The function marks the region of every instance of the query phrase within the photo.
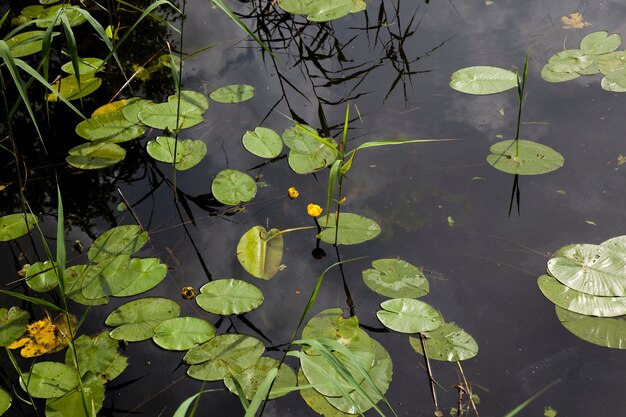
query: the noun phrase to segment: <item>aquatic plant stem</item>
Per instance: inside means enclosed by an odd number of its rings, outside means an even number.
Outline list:
[[[120,196],[124,204],[136,223],[138,225],[141,227],[142,231],[146,231],[139,219],[136,213],[127,200],[119,187],[116,187],[116,190]]]
[[[457,361],[457,365],[459,369],[461,377],[462,377],[465,391],[468,395],[469,400],[472,407],[477,417],[479,417],[479,413],[475,402],[473,396],[470,385],[469,385],[462,367],[460,361]]]
[[[426,348],[425,341],[426,336],[421,333],[418,333],[420,340],[421,344],[427,372],[429,379],[430,386],[431,392],[432,397],[435,408],[435,415],[442,415],[438,403],[436,392],[436,382],[433,376],[431,367]]]

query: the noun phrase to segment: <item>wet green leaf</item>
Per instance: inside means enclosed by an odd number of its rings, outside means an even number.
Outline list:
[[[193,378],[206,381],[214,381],[221,380],[231,372],[241,373],[244,370],[255,364],[262,355],[264,351],[264,345],[258,340],[248,336],[233,334],[223,334],[215,337],[207,342],[193,348],[184,356],[183,360],[192,366],[187,370],[187,374]]]
[[[336,152],[334,151],[324,144],[318,143],[316,149],[311,153],[306,154],[293,151],[290,151],[288,155],[288,164],[293,171],[298,174],[307,174],[319,171],[331,165],[337,158]]]
[[[101,273],[102,266],[95,264],[90,265],[77,265],[69,267],[65,271],[65,286],[66,296],[75,302],[84,305],[103,305],[108,303],[108,297],[105,296],[97,299],[88,299],[83,295],[82,290],[85,279],[92,280],[96,276]],[[89,275],[94,274],[96,275],[89,276]]]
[[[12,402],[12,398],[11,397],[4,389],[0,388],[0,415],[3,415],[9,408]]]
[[[253,365],[234,375],[237,380],[243,389],[247,399],[251,400],[254,396],[270,370],[278,368],[279,361],[273,358],[267,357],[260,357]],[[274,399],[286,395],[287,392],[282,393],[278,393],[279,390],[297,386],[297,379],[294,371],[285,364],[282,364],[269,394],[268,399]],[[227,388],[232,392],[238,394],[231,374],[227,374],[224,378],[224,382]]]
[[[437,310],[428,304],[418,300],[406,298],[398,298],[385,301],[381,304],[382,310],[377,311],[377,316],[381,323],[390,329],[396,331],[403,333],[414,333],[431,331],[440,327],[443,323],[443,319]]]
[[[429,359],[452,362],[460,361],[469,359],[477,355],[478,351],[478,346],[472,336],[453,323],[445,323],[438,328],[432,331],[424,332],[424,342]],[[409,341],[414,350],[421,355],[424,355],[420,339],[419,337],[409,337]]]
[[[26,31],[18,34],[6,40],[6,42],[10,49],[11,55],[15,58],[23,57],[29,55],[39,52],[42,48],[43,38],[45,31]],[[58,32],[54,32],[53,36],[58,34]]]
[[[212,324],[204,320],[193,317],[176,317],[165,321],[155,327],[152,339],[157,345],[165,349],[178,351],[187,350],[195,346],[205,342],[213,337],[215,333],[215,329]]]
[[[463,93],[478,95],[486,95],[504,92],[517,86],[517,79],[516,74],[508,70],[496,67],[486,66],[474,66],[461,69],[453,73],[451,77],[450,87]]]
[[[20,384],[22,388],[30,393],[30,395],[36,398],[52,398],[59,397],[69,392],[79,385],[77,371],[73,368],[58,362],[43,361],[34,364],[29,372],[25,372],[20,378]]]
[[[144,124],[157,129],[168,130],[174,132],[180,129],[184,129],[189,128],[203,122],[204,119],[202,110],[194,104],[188,103],[187,101],[181,100],[179,109],[177,102],[170,101],[163,103],[149,105],[142,109],[137,115],[138,119]]]
[[[251,153],[262,158],[275,158],[281,154],[283,146],[283,142],[280,135],[271,129],[263,127],[258,127],[253,131],[246,131],[242,139],[243,146]]]
[[[184,147],[185,151],[180,161],[176,163],[176,169],[181,171],[189,169],[201,162],[207,152],[207,146],[203,141],[199,140],[188,139],[181,142]]]
[[[10,309],[0,308],[0,346],[7,346],[20,337],[26,330],[29,318],[29,313],[17,307],[11,307]]]
[[[67,18],[70,27],[78,26],[86,21],[85,17],[78,11],[81,7],[77,6],[73,6],[62,4],[64,5],[58,5],[47,8],[40,9],[39,13],[34,17],[37,21],[35,26],[42,28],[47,28],[52,24],[53,20],[59,9],[63,9],[63,12]],[[61,20],[60,18],[53,23],[56,27],[61,24]],[[23,14],[25,9],[21,10]]]
[[[58,286],[58,279],[55,270],[55,266],[49,260],[44,262],[37,262],[31,265],[26,275],[26,284],[32,289],[39,292],[46,292]]]
[[[81,76],[84,75],[95,74],[98,70],[102,70],[104,62],[102,59],[96,58],[79,58],[78,61],[79,73]],[[74,68],[72,62],[68,62],[62,65],[61,70],[69,74],[75,75]]]
[[[167,273],[167,265],[160,262],[159,258],[132,258],[128,267],[128,269],[125,274],[127,286],[121,291],[111,294],[117,297],[123,297],[135,295],[148,291],[158,285],[165,277]]]
[[[363,279],[366,285],[374,291],[384,296],[392,298],[418,298],[426,295],[429,291],[429,284],[423,272],[418,268],[400,259],[379,259],[372,262],[373,269],[368,269],[363,271]]]
[[[200,288],[200,293],[195,299],[197,304],[203,309],[211,313],[221,315],[242,314],[254,310],[262,304],[264,299],[262,292],[255,286],[244,281],[232,279],[213,280]]]
[[[548,261],[548,272],[566,286],[575,290],[588,294],[600,296],[616,296],[621,297],[626,296],[626,260],[623,254],[612,250],[605,246],[586,244],[566,245],[557,251],[554,257]]]
[[[519,140],[519,152],[516,157],[516,141],[512,140],[506,140],[495,144],[490,147],[491,154],[487,156],[487,162],[495,168],[506,173],[524,175],[537,175],[551,172],[563,166],[565,160],[560,153],[549,147],[535,142],[524,140]]]
[[[317,237],[326,243],[348,245],[361,243],[373,239],[380,234],[380,226],[372,220],[362,216],[352,213],[340,213],[339,217],[338,232],[336,226],[336,218],[334,213],[329,215],[320,217],[319,223],[323,230]]]
[[[104,382],[112,380],[121,374],[126,366],[121,369],[111,369],[111,364],[115,363],[121,356],[125,365],[127,360],[118,353],[118,341],[110,337],[108,330],[93,336],[82,335],[74,340],[75,352],[78,359],[79,367],[81,374],[84,375],[89,372],[99,376]],[[74,366],[74,354],[71,350],[67,350],[65,358],[65,363],[69,366]]]
[[[581,74],[578,72],[555,72],[549,68],[548,64],[545,64],[541,71],[541,76],[545,81],[555,83],[569,81],[578,78]]]
[[[566,329],[581,339],[594,344],[610,348],[622,349],[626,349],[626,321],[623,317],[615,318],[602,318],[583,315],[566,310],[558,306],[554,306],[559,320]]]
[[[130,122],[124,117],[123,113],[119,112],[108,113],[85,120],[79,123],[76,127],[76,133],[80,136],[88,140],[96,142],[118,143],[128,141],[136,138],[144,134],[144,127]]]
[[[154,334],[154,328],[161,323],[167,320],[177,317],[180,312],[180,308],[176,302],[165,298],[142,298],[125,304],[115,309],[106,319],[105,324],[109,326],[118,326],[110,332],[110,336],[117,340],[124,340],[129,342],[145,340],[151,338]]]
[[[278,271],[281,263],[283,252],[283,236],[277,234],[281,231],[277,229],[271,229],[268,231],[261,226],[255,226],[246,232],[241,238],[237,246],[237,258],[245,270],[252,275],[256,277],[268,280],[274,277]]]
[[[21,213],[14,213],[16,214],[11,214],[0,217],[0,241],[7,241],[15,239],[28,233],[35,225],[38,221],[38,219],[35,215],[28,213],[25,214]]]
[[[168,163],[180,162],[182,160],[186,150],[182,142],[172,137],[163,136],[159,136],[147,142],[146,149],[149,155],[156,160],[161,162]]]
[[[255,94],[254,87],[244,84],[237,84],[235,85],[231,85],[219,88],[210,93],[209,97],[213,100],[220,103],[237,103],[246,101],[252,98]]]
[[[69,150],[69,155],[65,160],[72,166],[81,169],[101,169],[117,163],[124,159],[126,152],[123,148],[116,144],[112,143],[86,143],[75,147]]]
[[[80,89],[78,85],[78,80],[75,75],[70,75],[53,83],[52,86],[58,93],[68,100],[75,100],[86,96],[92,93],[98,89],[102,83],[102,79],[90,75],[80,76]],[[57,93],[51,93],[46,96],[46,101],[55,102],[59,99]]]
[[[83,378],[82,388],[82,393],[77,389],[57,398],[51,398],[46,401],[45,413],[46,417],[91,417],[91,414],[87,415],[83,403],[83,394],[87,402],[87,406],[90,413],[92,410],[97,414],[101,408],[105,395],[104,383],[95,374],[89,373]]]
[[[316,130],[310,126],[305,125],[291,127],[285,130],[282,135],[282,139],[285,145],[292,151],[303,154],[311,154],[316,151],[321,143],[313,137],[317,134]]]
[[[622,40],[620,34],[615,34],[609,35],[607,31],[597,31],[588,34],[580,41],[580,50],[589,55],[599,55],[611,52],[618,48]]]
[[[583,293],[572,289],[562,284],[554,277],[547,275],[543,275],[538,278],[538,285],[545,297],[555,304],[567,310],[581,314],[603,317],[613,317],[626,315],[626,297],[601,297]]]
[[[577,49],[570,50],[564,50],[554,55],[549,59],[547,64],[549,69],[557,73],[577,72],[583,70],[593,64],[593,58],[588,55],[584,51]]]
[[[257,191],[257,185],[253,178],[246,174],[237,170],[227,169],[218,173],[212,183],[211,190],[214,197],[223,204],[232,205],[236,205],[242,202],[247,202],[253,199]]]
[[[110,229],[99,236],[92,244],[88,252],[88,258],[93,262],[100,262],[106,259],[115,257],[121,255],[132,255],[143,247],[148,242],[148,233],[142,230],[141,226],[135,225],[124,225]]]

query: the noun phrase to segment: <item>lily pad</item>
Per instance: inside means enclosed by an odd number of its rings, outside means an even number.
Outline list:
[[[306,404],[315,412],[326,417],[352,417],[355,415],[342,412],[328,402],[328,397],[324,396],[314,389],[312,388],[301,388],[300,393]],[[311,385],[300,367],[298,374],[298,385],[301,387]]]
[[[600,245],[621,253],[626,257],[626,234],[621,236],[613,237],[601,243]]]
[[[102,380],[92,373],[87,373],[83,379],[81,390],[74,390],[58,398],[51,398],[46,401],[45,413],[46,417],[89,417],[84,410],[83,395],[89,406],[89,411],[93,411],[94,415],[98,413],[102,406],[105,395],[105,388]]]
[[[581,314],[603,317],[613,317],[626,315],[626,297],[602,297],[586,294],[572,289],[562,284],[554,277],[547,275],[543,275],[538,278],[538,285],[545,297],[555,304],[570,311]]]
[[[469,359],[477,355],[478,351],[478,346],[472,336],[453,323],[445,323],[437,329],[423,333],[428,358],[441,361],[455,362]],[[421,342],[419,337],[409,337],[409,341],[414,350],[421,355],[424,355]]]
[[[104,260],[98,265],[100,269],[98,273],[88,274],[83,281],[82,293],[85,298],[90,299],[97,299],[119,293],[131,285],[140,272],[136,267],[131,269],[131,258],[127,255],[123,254],[112,258],[108,258]]]
[[[79,75],[84,75],[95,74],[97,71],[102,70],[104,62],[102,59],[96,58],[79,58],[78,63]],[[75,71],[71,61],[66,63],[61,66],[61,70],[69,74],[75,75]]]
[[[220,380],[227,376],[230,372],[240,373],[244,370],[255,364],[262,355],[264,351],[264,346],[260,341],[252,337],[235,334],[223,334],[215,337],[207,342],[193,348],[184,356],[183,360],[192,366],[187,370],[187,374],[193,378],[205,381],[215,381]]]
[[[207,146],[203,141],[199,140],[188,139],[181,142],[185,150],[184,154],[182,156],[181,160],[177,162],[175,168],[178,170],[186,170],[191,168],[201,162],[207,152]]]
[[[159,136],[147,142],[146,149],[149,155],[156,160],[162,162],[171,164],[175,162],[180,162],[185,154],[185,147],[182,142],[172,137],[163,136]]]
[[[59,397],[69,392],[79,385],[79,381],[77,372],[74,368],[58,362],[45,361],[34,364],[29,372],[25,372],[20,378],[20,384],[22,388],[35,398],[52,398]]]
[[[595,64],[602,73],[606,75],[613,72],[621,69],[626,68],[626,51],[618,51],[598,56]]]
[[[158,285],[165,277],[167,273],[167,265],[160,262],[159,258],[132,258],[125,275],[127,276],[127,286],[121,291],[111,294],[117,297],[123,297],[135,295],[148,291]]]
[[[245,270],[252,275],[258,278],[268,280],[274,277],[279,270],[281,263],[283,252],[283,238],[278,229],[271,229],[268,231],[261,226],[255,226],[246,232],[241,238],[237,246],[237,258]]]
[[[120,355],[118,351],[118,341],[110,337],[109,332],[105,331],[93,336],[82,335],[74,341],[76,358],[78,358],[79,368],[82,376],[89,372],[101,377],[105,381],[111,381],[121,374],[127,365],[126,358]],[[65,357],[65,363],[69,366],[74,366],[74,352],[68,350]],[[111,365],[118,362],[122,358],[124,365],[121,369],[115,368],[111,368]]]
[[[25,332],[29,318],[29,313],[17,307],[11,307],[10,309],[0,308],[0,346],[7,346],[19,338]]]
[[[56,91],[56,93],[51,93],[46,96],[46,100],[52,102],[58,101],[58,93],[68,100],[75,100],[86,96],[96,91],[100,86],[102,82],[102,79],[90,75],[80,76],[80,88],[79,86],[77,77],[73,74],[53,83],[52,86]]]
[[[406,298],[396,298],[381,303],[382,310],[380,310],[376,313],[378,318],[386,328],[403,333],[414,333],[431,331],[440,327],[443,323],[443,319],[439,312],[427,303],[418,300]]]
[[[622,69],[617,70],[610,73],[605,76],[604,78],[609,82],[617,84],[618,86],[622,88],[626,88],[626,68],[622,68]]]
[[[198,92],[191,90],[182,90],[180,93],[181,102],[183,101],[187,104],[194,106],[199,110],[197,111],[204,113],[209,108],[210,104],[209,100],[202,94]],[[168,102],[178,103],[178,95],[172,95],[168,97]]]
[[[324,229],[317,237],[323,241],[330,244],[335,244],[348,245],[361,243],[373,239],[379,235],[381,230],[379,225],[371,219],[352,213],[339,213],[338,232],[336,226],[336,216],[334,213],[320,219],[320,226]]]
[[[77,146],[69,150],[69,156],[65,157],[68,164],[79,169],[101,169],[115,164],[124,159],[126,152],[122,147],[113,143],[100,142],[96,143],[88,143]]]
[[[75,265],[70,267],[65,270],[65,286],[66,296],[75,302],[80,304],[89,306],[94,305],[103,305],[108,303],[108,297],[105,296],[100,298],[93,299],[89,299],[84,296],[82,292],[82,288],[86,279],[91,280],[95,278],[92,274],[99,275],[102,270],[102,266],[95,264],[90,265]]]
[[[48,28],[52,23],[56,26],[60,25],[62,23],[60,18],[54,19],[59,9],[62,9],[68,21],[70,27],[74,27],[86,22],[86,18],[80,12],[80,6],[72,6],[63,4],[50,7],[51,8],[42,8],[36,16],[36,26],[42,28]],[[25,12],[23,8],[22,13]]]
[[[582,75],[578,72],[555,72],[549,68],[548,64],[545,64],[541,71],[541,76],[545,81],[554,83],[563,82],[569,81],[577,78]]]
[[[76,133],[80,136],[88,140],[96,142],[118,143],[128,141],[136,138],[144,134],[144,127],[128,121],[120,111],[113,113],[108,113],[85,120],[79,123],[76,127]]]
[[[213,280],[200,288],[200,293],[195,299],[197,304],[203,309],[211,313],[221,315],[242,314],[254,310],[262,304],[264,299],[262,292],[255,286],[244,281],[232,279]]]
[[[253,131],[246,131],[242,139],[243,146],[251,153],[262,158],[275,158],[281,154],[283,146],[283,142],[280,135],[271,129],[263,127],[258,127]]]
[[[156,105],[152,101],[143,99],[137,97],[133,97],[126,102],[122,110],[122,113],[128,122],[135,124],[141,124],[143,123],[139,120],[138,113],[147,108]]]
[[[119,340],[124,340],[129,342],[145,340],[151,338],[154,334],[154,328],[161,323],[167,320],[177,317],[180,312],[180,306],[175,302],[165,298],[142,298],[125,304],[115,309],[106,319],[105,324],[109,326],[118,326],[110,332],[110,336],[114,339]]]
[[[558,73],[577,72],[583,70],[593,64],[593,58],[587,55],[585,51],[577,49],[570,50],[564,50],[554,55],[549,59],[547,64],[549,69]]]
[[[311,154],[315,152],[321,144],[313,135],[317,135],[316,131],[313,127],[306,125],[302,125],[298,126],[293,126],[285,130],[282,135],[282,139],[285,145],[292,151],[303,154]]]
[[[555,306],[556,313],[561,324],[569,331],[581,339],[594,344],[605,347],[619,349],[626,349],[626,321],[623,317],[619,318],[603,318],[583,315],[566,310],[558,306]]]
[[[487,156],[487,162],[495,168],[506,173],[524,175],[537,175],[551,172],[563,166],[565,160],[560,153],[549,147],[535,142],[524,140],[519,140],[518,155],[516,156],[516,140],[506,140],[495,144],[490,147],[491,154]]]
[[[227,169],[218,173],[212,183],[211,190],[214,197],[223,204],[232,205],[236,205],[242,202],[247,202],[253,199],[257,191],[257,185],[253,178],[246,174],[237,170]]]
[[[170,101],[166,102],[147,106],[137,114],[138,119],[144,124],[154,128],[165,130],[166,129],[172,132],[182,129],[190,128],[204,121],[203,112],[199,107],[182,99],[179,107],[177,102]]]
[[[474,66],[461,69],[453,73],[451,77],[450,87],[463,93],[478,95],[486,95],[504,92],[517,86],[517,78],[516,74],[508,70],[496,67],[486,66]]]
[[[35,262],[28,270],[26,277],[26,284],[32,289],[39,292],[44,292],[52,290],[58,286],[58,278],[55,269],[58,265],[53,265],[52,261],[46,261],[44,262]]]
[[[288,154],[288,164],[293,171],[298,174],[308,174],[319,171],[331,165],[337,158],[336,153],[326,145],[318,143],[316,150],[314,152],[306,154],[292,151]]]
[[[626,296],[626,260],[622,254],[602,245],[582,244],[566,245],[560,249],[553,258],[548,261],[548,272],[567,287],[591,295],[610,297],[616,296],[621,297]]]
[[[28,213],[15,213],[0,217],[0,241],[7,241],[15,239],[28,233],[38,223],[38,219],[35,215]]]
[[[9,408],[12,402],[12,398],[11,397],[4,389],[0,388],[0,415],[3,415]]]
[[[255,94],[255,90],[252,86],[244,84],[238,84],[234,85],[231,85],[219,88],[210,93],[209,96],[212,100],[222,103],[237,103],[246,101],[252,98]]]
[[[10,49],[13,58],[18,58],[30,55],[41,51],[43,42],[43,37],[46,31],[26,31],[18,34],[6,40],[6,44]],[[54,32],[53,35],[59,34],[58,32]]]
[[[115,257],[121,255],[132,255],[143,247],[148,242],[148,233],[142,230],[141,226],[135,225],[124,225],[115,227],[101,234],[92,244],[88,252],[88,258],[93,262],[100,262],[106,259]]]
[[[367,4],[362,0],[279,0],[278,4],[284,10],[290,13],[304,15],[311,21],[320,22],[324,22],[339,19],[349,14],[365,10]]]
[[[605,90],[610,92],[621,93],[626,92],[626,88],[621,86],[618,84],[614,82],[610,81],[605,77],[603,77],[601,81],[601,87]]]
[[[238,382],[241,386],[248,400],[252,400],[269,371],[278,367],[280,362],[274,358],[266,357],[260,357],[254,364],[241,372],[234,375]],[[283,363],[278,370],[278,374],[272,386],[268,399],[273,399],[278,398],[287,394],[287,392],[279,393],[278,390],[297,386],[297,379],[293,370]],[[232,392],[237,394],[237,390],[231,373],[224,377],[224,382],[227,388]]]
[[[580,41],[580,50],[589,55],[599,55],[611,52],[618,48],[622,40],[620,34],[613,34],[609,35],[607,31],[597,31],[588,34]]]
[[[384,296],[392,298],[418,298],[426,295],[429,291],[429,285],[425,275],[420,269],[400,259],[379,259],[372,262],[373,269],[368,269],[363,272],[363,279],[366,285],[374,291]]]
[[[204,320],[193,317],[176,317],[165,321],[155,327],[152,339],[157,345],[165,349],[178,351],[187,350],[195,346],[205,342],[212,338],[215,333],[215,329],[212,324]]]

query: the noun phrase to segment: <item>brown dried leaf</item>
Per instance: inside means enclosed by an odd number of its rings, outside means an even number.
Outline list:
[[[565,16],[561,17],[561,20],[564,25],[563,28],[566,29],[580,29],[590,25],[591,24],[583,20],[583,15],[579,12],[575,12]]]

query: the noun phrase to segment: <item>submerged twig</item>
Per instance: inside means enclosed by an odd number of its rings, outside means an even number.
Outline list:
[[[439,407],[436,392],[436,382],[433,376],[432,371],[428,357],[427,351],[424,339],[428,337],[423,334],[418,332],[420,340],[425,361],[427,373],[429,378],[431,393],[435,408],[435,415],[443,415]]]
[[[471,389],[471,388],[468,383],[462,367],[460,361],[457,361],[457,365],[459,369],[461,377],[462,377],[465,391],[468,395],[469,400],[472,407],[477,417],[479,417],[479,414],[473,396]]]

